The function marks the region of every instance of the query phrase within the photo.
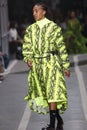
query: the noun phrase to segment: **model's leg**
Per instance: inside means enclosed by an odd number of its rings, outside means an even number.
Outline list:
[[[57,118],[57,122],[58,121],[56,130],[63,130],[63,120],[59,113],[59,110],[57,108],[57,104],[54,102],[49,104],[50,114],[50,123],[51,127],[55,128],[55,117]]]
[[[44,128],[41,129],[43,130],[55,130],[55,122],[56,114],[56,110],[57,106],[55,102],[53,102],[49,104],[50,116],[50,122],[49,126],[48,126]]]
[[[50,126],[53,128],[55,128],[55,122],[56,114],[57,104],[54,102],[53,102],[49,104],[50,114]]]
[[[63,130],[63,120],[59,113],[59,110],[57,108],[56,113],[57,121],[58,121],[56,130]]]

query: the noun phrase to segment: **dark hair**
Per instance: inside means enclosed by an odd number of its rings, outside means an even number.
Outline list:
[[[45,14],[46,18],[47,18],[51,20],[53,20],[53,17],[52,12],[48,5],[42,2],[37,2],[39,3],[35,3],[35,5],[41,6],[43,10],[47,11],[46,12],[46,16]]]
[[[35,4],[35,5],[41,6],[43,10],[47,11],[48,9],[47,5],[44,3],[40,2]]]

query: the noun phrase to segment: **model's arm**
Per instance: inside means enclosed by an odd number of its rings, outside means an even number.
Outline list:
[[[56,41],[56,47],[58,50],[61,60],[62,65],[65,73],[65,75],[69,77],[70,75],[70,68],[69,70],[70,66],[70,63],[68,54],[66,48],[66,46],[63,40],[63,37],[60,26],[57,31],[57,35],[55,36],[57,36]]]
[[[32,36],[31,38],[31,32],[30,28],[27,28],[24,38],[23,46],[22,51],[23,55],[24,59],[23,57],[24,61],[24,63],[25,61],[30,68],[32,65],[32,53],[33,55],[32,48],[32,41],[31,43],[32,39],[31,41]]]

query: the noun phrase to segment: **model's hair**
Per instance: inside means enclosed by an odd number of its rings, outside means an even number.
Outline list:
[[[47,18],[51,20],[53,20],[53,17],[52,12],[48,5],[42,2],[37,2],[39,3],[35,3],[35,5],[41,6],[44,11],[45,9],[46,13],[45,15],[46,17]]]
[[[45,10],[47,13],[48,8],[46,4],[42,2],[38,2],[40,3],[36,3],[35,5],[41,6],[43,10]]]

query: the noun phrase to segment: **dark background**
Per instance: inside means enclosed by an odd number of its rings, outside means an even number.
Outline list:
[[[9,20],[12,21],[10,20],[15,20],[19,22],[19,24],[22,20],[22,19],[26,18],[29,19],[27,20],[31,22],[33,21],[32,12],[32,7],[34,4],[35,3],[40,1],[45,2],[51,7],[51,0],[8,0],[8,8]],[[56,6],[59,6],[57,7],[61,8],[63,15],[66,15],[67,11],[71,9],[75,9],[78,8],[84,13],[86,13],[87,12],[86,8],[87,10],[87,5],[84,3],[87,3],[87,2],[84,2],[87,0],[60,0],[60,4]]]

